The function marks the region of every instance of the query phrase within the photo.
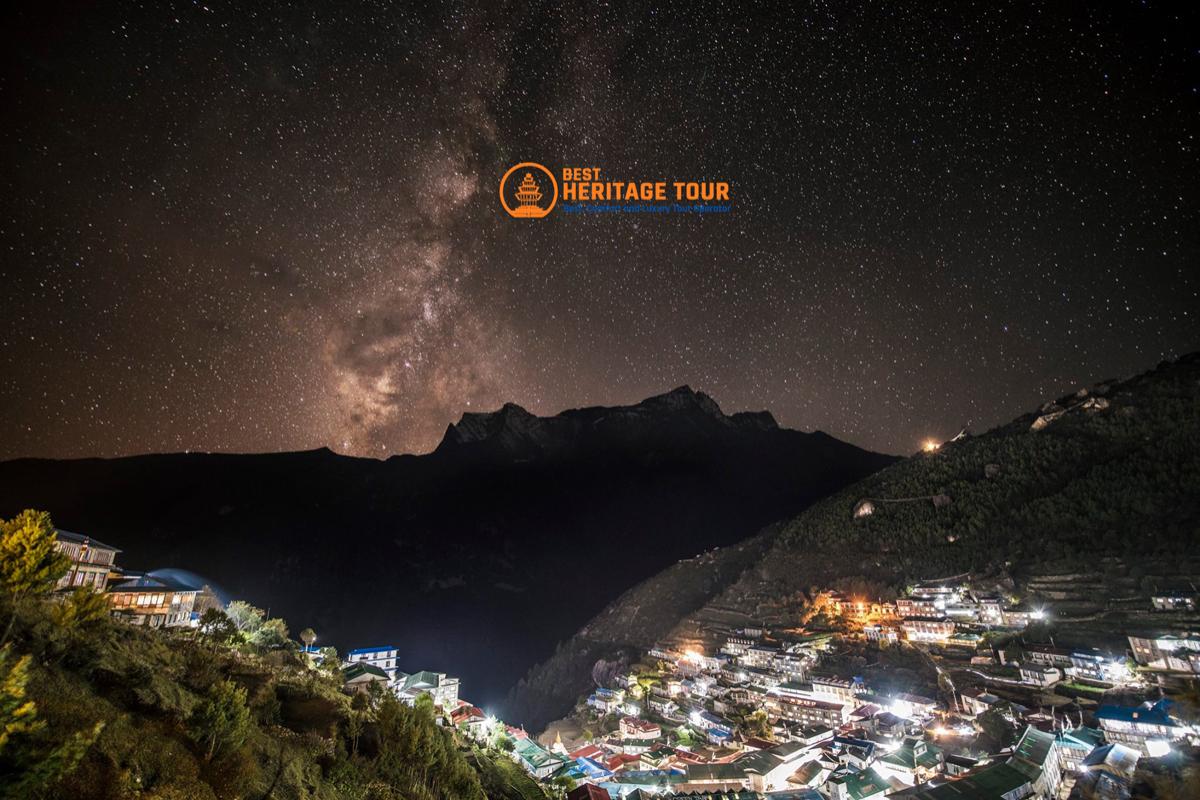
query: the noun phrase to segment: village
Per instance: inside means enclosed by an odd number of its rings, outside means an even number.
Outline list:
[[[1185,709],[1167,695],[1186,695],[1200,673],[1200,630],[1127,636],[1120,647],[1061,647],[1024,636],[1031,626],[1043,624],[1054,611],[975,589],[968,576],[917,584],[891,602],[826,591],[812,599],[812,625],[778,630],[749,626],[709,630],[703,640],[661,642],[604,680],[576,706],[577,736],[553,726],[539,739],[488,714],[461,696],[459,679],[440,671],[403,672],[404,649],[391,644],[351,649],[339,662],[344,691],[373,697],[386,692],[411,705],[426,697],[443,725],[456,729],[462,741],[502,752],[554,795],[576,800],[658,797],[752,800],[873,800],[890,796],[920,800],[1129,797],[1136,770],[1181,757],[1200,742],[1195,708]],[[126,573],[116,565],[119,549],[79,534],[58,530],[57,546],[72,562],[58,589],[89,587],[107,595],[113,616],[131,624],[165,628],[197,627],[207,610],[223,608],[215,592],[160,575]],[[1150,597],[1151,613],[1188,620],[1196,612],[1197,592],[1186,587]],[[307,640],[300,649],[315,666],[332,656]]]

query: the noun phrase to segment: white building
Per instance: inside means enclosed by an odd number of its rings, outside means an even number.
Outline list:
[[[1021,681],[1034,686],[1045,687],[1051,686],[1062,680],[1062,673],[1058,668],[1035,663],[1025,663],[1020,668]]]
[[[351,650],[348,654],[345,661],[346,665],[360,664],[368,664],[384,671],[394,681],[398,671],[397,648],[391,644],[382,646],[363,648]]]
[[[903,620],[902,626],[909,641],[926,642],[944,642],[955,632],[955,621],[942,617],[911,617]]]
[[[428,695],[436,707],[450,709],[458,705],[459,678],[448,676],[444,673],[422,671],[413,674],[397,673],[395,680],[396,695],[403,701],[412,703],[421,695]]]

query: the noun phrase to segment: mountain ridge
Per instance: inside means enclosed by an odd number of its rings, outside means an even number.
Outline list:
[[[490,448],[510,454],[528,454],[532,451],[550,452],[560,445],[599,433],[624,437],[634,435],[658,438],[685,435],[719,436],[737,431],[758,431],[781,430],[769,411],[745,411],[727,415],[710,396],[684,385],[667,392],[649,397],[635,404],[612,406],[589,406],[567,409],[551,416],[535,415],[516,403],[506,403],[496,411],[463,413],[457,423],[451,423],[434,452],[443,453],[456,448]]]
[[[240,597],[318,631],[322,641],[343,648],[392,642],[402,649],[405,668],[460,672],[467,696],[478,702],[496,702],[538,660],[624,590],[680,558],[733,543],[893,460],[826,436],[765,425],[762,415],[725,415],[702,393],[675,390],[629,407],[574,409],[543,419],[511,405],[467,420],[461,440],[427,454],[365,460],[324,449],[272,454],[152,454],[110,459],[0,461],[0,515],[10,515],[27,506],[49,510],[58,524],[122,548],[120,566],[135,569],[178,567],[200,574]]]
[[[1183,577],[1196,581],[1200,572],[1200,354],[1190,354],[1119,382],[1108,380],[1046,402],[982,434],[966,436],[891,464],[738,544],[709,554],[707,565],[680,562],[625,592],[528,674],[509,696],[508,705],[537,729],[566,712],[589,683],[596,663],[637,659],[657,640],[713,646],[723,634],[741,625],[791,627],[800,624],[815,592],[831,588],[894,595],[906,582],[970,572],[1011,594],[1043,602],[1093,644],[1125,626],[1160,628],[1171,621],[1149,615],[1148,587]],[[1116,601],[1095,592],[1099,585],[1115,597],[1140,598],[1140,602]],[[643,613],[650,605],[664,610],[657,617]],[[864,501],[873,501],[870,512],[860,513]]]

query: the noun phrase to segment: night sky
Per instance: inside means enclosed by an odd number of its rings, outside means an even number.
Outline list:
[[[1007,3],[971,9],[960,3],[797,4],[794,11],[748,15],[741,4],[483,4],[478,12],[341,3],[112,3],[4,11],[0,336],[0,455],[65,457],[189,450],[268,451],[324,447],[370,457],[429,450],[462,411],[493,409],[510,400],[542,415],[581,405],[628,403],[685,383],[713,395],[726,411],[767,408],[788,427],[819,429],[879,451],[911,453],[924,437],[990,427],[1080,384],[1130,374],[1200,346],[1197,207],[1200,22],[1192,3]],[[531,159],[551,167],[600,166],[610,178],[729,180],[733,212],[702,216],[601,215],[510,220],[497,201],[498,180],[511,165]]]

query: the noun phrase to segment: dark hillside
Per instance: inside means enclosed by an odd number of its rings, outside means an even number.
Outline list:
[[[716,552],[703,572],[690,562],[672,567],[621,597],[526,678],[511,701],[541,724],[567,712],[579,693],[591,687],[584,681],[566,682],[566,675],[587,676],[596,660],[634,656],[660,638],[705,639],[751,621],[785,628],[800,622],[815,589],[855,586],[887,595],[914,581],[966,573],[1012,596],[1048,607],[1053,619],[1072,622],[1071,631],[1098,641],[1128,628],[1168,630],[1196,624],[1194,615],[1152,615],[1148,597],[1155,588],[1200,580],[1200,356],[1190,355],[1123,382],[1107,381],[1059,399],[979,436],[968,435],[895,464],[819,502],[786,523],[768,529],[741,547]]]
[[[342,457],[327,450],[259,455],[181,454],[70,461],[22,460],[0,463],[0,515],[33,506],[51,511],[57,523],[123,549],[118,565],[132,569],[183,568],[203,575],[228,592],[316,630],[322,643],[345,648],[391,642],[400,648],[405,669],[437,669],[462,675],[465,695],[477,703],[494,704],[538,660],[626,589],[682,558],[736,541],[895,460],[859,449],[825,435],[781,429],[767,413],[725,415],[711,398],[685,387],[630,407],[580,409],[541,419],[512,404],[490,414],[471,413],[449,428],[436,453],[380,461]]]

